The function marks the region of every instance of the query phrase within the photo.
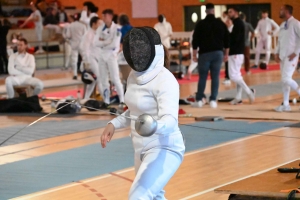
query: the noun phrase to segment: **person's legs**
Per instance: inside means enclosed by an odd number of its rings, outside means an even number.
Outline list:
[[[199,55],[198,60],[198,71],[199,75],[198,86],[196,96],[196,101],[202,101],[203,98],[206,98],[205,94],[204,94],[206,86],[207,78],[210,65],[211,55],[211,53],[207,53]]]
[[[17,85],[19,85],[19,83],[17,79],[17,77],[9,76],[5,79],[5,81],[6,89],[8,98],[13,98],[15,94],[14,89],[13,87]]]
[[[102,95],[105,104],[110,104],[110,88],[109,79],[108,81],[109,74],[107,64],[105,60],[104,61],[103,56],[102,54],[99,58],[98,65],[99,73],[99,77],[97,77],[97,80],[101,82],[100,94]]]
[[[264,45],[264,41],[260,38],[257,43],[256,49],[255,60],[255,64],[257,67],[259,63],[261,50],[262,50]]]
[[[210,67],[211,83],[211,92],[210,101],[216,101],[218,93],[219,86],[220,72],[221,67],[223,60],[223,52],[221,51],[217,51],[219,52],[214,52],[213,60],[211,62]]]
[[[188,68],[188,74],[187,72],[188,78],[189,79],[191,79],[191,76],[193,71],[198,65],[198,63],[193,61],[193,59],[191,59],[191,62]]]
[[[119,98],[120,102],[124,102],[124,90],[121,81],[120,77],[120,73],[119,66],[117,61],[117,57],[111,54],[107,61],[107,66],[109,71],[110,79],[114,84],[116,88]]]
[[[72,51],[71,45],[67,42],[66,41],[64,45],[65,51],[65,68],[68,68],[69,66],[71,57]]]
[[[77,68],[78,54],[78,50],[76,49],[72,49],[71,54],[71,65],[72,69],[74,78],[76,76],[77,78],[78,73]]]
[[[245,71],[248,72],[250,71],[250,47],[248,46],[246,46],[244,50],[244,60],[245,58],[244,67]]]
[[[97,76],[97,80],[90,84],[87,84],[86,87],[84,97],[84,99],[89,99],[92,94],[97,82],[100,82],[98,62],[97,61],[95,58],[90,58],[90,68],[93,73]],[[98,90],[101,94],[101,84],[98,84]],[[76,64],[76,69],[77,67],[77,62]]]
[[[35,27],[35,30],[38,43],[39,42],[38,44],[39,48],[37,52],[40,53],[44,52],[42,47],[42,43],[41,43],[42,41],[43,27]]]
[[[271,49],[272,41],[272,37],[270,36],[266,39],[265,44],[265,49],[266,53],[265,62],[268,66],[269,60],[270,62]]]
[[[229,72],[228,67],[228,61],[226,61],[225,64],[225,79],[230,80]]]
[[[146,199],[161,200],[165,199],[164,195],[164,191],[163,189],[168,182],[180,166],[182,159],[180,155],[176,153],[169,150],[163,149],[153,149],[145,154],[141,163],[138,167],[138,170],[135,178],[130,190],[128,198],[130,200],[144,200]]]
[[[24,82],[24,84],[27,84],[33,86],[34,88],[33,94],[36,95],[37,95],[43,90],[44,86],[43,82],[39,79],[32,77],[31,78],[27,78]]]

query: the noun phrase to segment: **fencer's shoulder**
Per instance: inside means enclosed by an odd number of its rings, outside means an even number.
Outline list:
[[[169,83],[173,85],[176,84],[178,85],[178,82],[174,76],[167,68],[163,67],[161,71],[160,72],[157,77],[159,80],[159,82],[164,82],[169,84]]]

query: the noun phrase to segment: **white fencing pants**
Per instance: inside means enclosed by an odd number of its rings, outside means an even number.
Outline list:
[[[198,62],[194,62],[192,58],[191,60],[191,63],[188,68],[188,74],[191,74],[196,67],[198,66]]]
[[[179,154],[169,150],[163,149],[153,148],[146,153],[143,158],[143,161],[140,161],[140,157],[139,154],[135,160],[135,164],[136,176],[130,190],[128,200],[163,200],[165,199],[164,195],[165,191],[163,189],[168,182],[177,170],[182,162],[182,158]]]
[[[289,105],[289,101],[290,89],[296,90],[295,91],[300,95],[300,89],[298,83],[292,79],[293,74],[297,66],[299,57],[297,56],[291,61],[289,61],[289,58],[284,58],[280,63],[281,77],[283,93],[283,102],[285,106]]]
[[[98,79],[91,84],[87,84],[86,87],[86,89],[84,97],[84,99],[89,99],[91,95],[93,92],[94,88],[96,85],[97,83],[99,93],[102,94],[101,92],[103,91],[102,86],[102,78],[106,80],[108,83],[108,76],[104,77],[101,77],[100,70],[97,59],[95,57],[91,56],[89,60],[90,68],[92,72],[96,75],[97,78]]]
[[[35,27],[35,31],[37,39],[37,40],[39,43],[38,42],[39,50],[43,50],[42,47],[42,42],[41,44],[42,41],[43,27]]]
[[[77,65],[79,52],[78,49],[72,49],[71,54],[71,65],[73,73],[73,76],[77,76],[78,74],[78,70],[76,69],[78,69]]]
[[[68,68],[70,64],[72,50],[71,45],[67,42],[64,43],[65,53],[65,68]]]
[[[272,39],[271,35],[266,38],[260,38],[257,43],[256,50],[255,61],[255,65],[258,65],[259,63],[260,58],[260,54],[264,47],[266,52],[265,63],[268,64],[270,60],[271,49]]]
[[[243,54],[240,54],[236,55],[230,55],[228,59],[229,71],[230,80],[236,83],[237,85],[237,93],[236,98],[237,100],[241,100],[242,98],[242,90],[244,90],[248,95],[251,94],[251,91],[249,87],[245,83],[241,74],[241,67],[244,61],[244,56]]]
[[[14,91],[14,86],[26,85],[30,85],[34,87],[34,92],[33,90],[34,95],[38,95],[43,89],[44,86],[42,81],[36,78],[22,75],[18,76],[8,76],[5,81],[8,98],[13,98],[15,94]]]
[[[112,51],[108,53],[105,52],[100,54],[99,63],[100,72],[102,83],[102,87],[103,91],[101,93],[102,97],[103,95],[104,101],[105,103],[110,104],[110,85],[108,80],[107,77],[110,77],[111,82],[115,85],[119,98],[120,102],[124,102],[124,90],[120,78],[119,66],[117,60],[117,55],[114,55]]]

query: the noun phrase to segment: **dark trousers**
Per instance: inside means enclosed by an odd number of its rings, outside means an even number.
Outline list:
[[[230,79],[229,74],[228,65],[228,61],[226,61],[225,64],[225,79],[229,79],[228,80]]]
[[[221,51],[213,51],[215,52],[211,52],[199,55],[198,62],[198,71],[199,75],[198,88],[196,96],[196,100],[199,101],[206,97],[204,93],[206,87],[206,83],[209,70],[210,71],[211,79],[211,95],[209,99],[210,101],[214,100],[214,102],[217,98],[219,86],[219,79],[220,71],[223,60],[223,52]]]
[[[244,50],[244,68],[246,72],[250,71],[250,47],[248,46],[246,46]]]
[[[6,49],[6,45],[4,50],[4,48],[1,48],[0,51],[0,73],[8,73],[7,66],[8,68],[8,61]]]

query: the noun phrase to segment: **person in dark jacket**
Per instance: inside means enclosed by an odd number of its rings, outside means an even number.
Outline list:
[[[8,68],[7,70],[8,65],[7,48],[7,40],[6,40],[8,32],[10,28],[10,23],[5,19],[3,20],[3,24],[0,18],[0,20],[0,55],[0,74],[8,74]]]
[[[255,92],[254,90],[249,88],[246,83],[245,83],[241,74],[241,67],[244,61],[245,36],[245,27],[244,23],[239,17],[239,10],[235,7],[231,7],[233,8],[229,8],[228,13],[229,16],[233,22],[233,28],[231,33],[230,34],[230,48],[228,61],[229,67],[229,74],[231,81],[235,82],[237,86],[237,94],[235,98],[230,102],[232,105],[236,105],[241,103],[242,101],[242,92],[243,90],[247,93],[249,100],[250,103],[253,103],[255,99]]]
[[[199,75],[198,88],[196,96],[196,101],[191,105],[194,107],[202,107],[206,102],[206,97],[204,93],[205,90],[208,73],[210,71],[212,81],[211,86],[211,95],[209,99],[211,108],[217,108],[217,98],[219,86],[219,80],[220,70],[223,60],[225,61],[228,59],[229,43],[229,33],[226,26],[220,19],[216,19],[214,13],[214,5],[209,2],[206,6],[206,11],[207,15],[205,19],[200,21],[196,24],[193,36],[192,44],[193,48],[193,59],[196,63],[198,60],[198,69]],[[197,49],[199,49],[199,55],[197,60]]]

